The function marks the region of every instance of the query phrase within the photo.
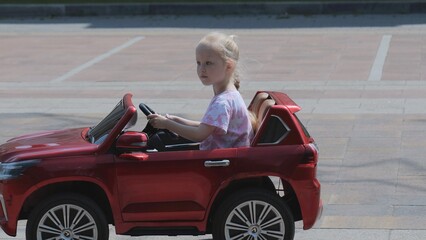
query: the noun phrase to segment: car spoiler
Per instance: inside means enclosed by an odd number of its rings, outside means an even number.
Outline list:
[[[298,105],[286,94],[281,92],[269,91],[258,91],[256,94],[256,95],[260,93],[267,93],[271,99],[273,99],[276,103],[276,105],[283,105],[287,107],[293,114],[301,110],[302,108]]]

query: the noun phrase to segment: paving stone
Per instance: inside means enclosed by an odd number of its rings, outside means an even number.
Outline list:
[[[425,172],[426,166],[426,162],[425,164],[424,158],[402,158],[400,164],[398,175],[401,176],[425,176],[426,174],[426,170]]]
[[[422,176],[400,176],[398,177],[398,181],[397,190],[396,188],[397,193],[411,193],[418,194],[425,193],[426,191],[426,187],[424,183],[426,182],[426,176],[424,175]]]
[[[391,231],[390,240],[400,240],[407,239],[418,240],[425,239],[426,237],[426,231],[424,230],[393,230]]]
[[[426,204],[421,206],[416,205],[410,206],[394,206],[393,216],[420,216],[418,217],[425,216],[426,214]]]
[[[386,229],[390,230],[393,229],[416,230],[422,229],[423,223],[426,219],[425,217],[406,217],[384,216],[364,216],[360,217],[356,216],[325,216],[321,224],[321,228],[338,228],[345,229],[349,228],[360,229]]]
[[[389,216],[393,214],[394,212],[394,207],[389,205],[368,205],[362,204],[346,205],[348,204],[343,205],[329,204],[324,210],[324,214],[327,216],[376,216],[380,215],[381,216]]]
[[[357,231],[350,229],[315,229],[307,231],[297,231],[295,239],[300,240],[310,240],[314,239],[319,240],[328,240],[332,239],[339,240],[337,239],[358,240],[388,240],[389,230],[371,230]]]

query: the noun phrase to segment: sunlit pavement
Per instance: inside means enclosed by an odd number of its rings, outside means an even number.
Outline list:
[[[135,103],[145,102],[158,112],[181,115],[197,119],[201,117],[212,95],[212,90],[200,84],[195,72],[194,48],[201,37],[208,32],[217,30],[238,35],[244,73],[241,92],[248,103],[257,90],[273,90],[286,92],[304,109],[298,114],[318,143],[320,150],[319,178],[322,184],[322,196],[325,206],[323,216],[313,230],[303,231],[299,222],[295,240],[314,239],[411,240],[426,239],[426,164],[424,160],[426,139],[426,15],[377,15],[373,16],[313,16],[189,17],[164,16],[150,17],[40,19],[0,19],[0,142],[15,136],[38,131],[93,125],[105,115],[126,92],[133,92]],[[140,237],[116,236],[112,233],[110,239],[211,239],[211,235],[194,237]],[[24,239],[25,222],[20,222],[18,239]],[[146,121],[141,113],[136,128],[142,129]],[[4,233],[0,233],[0,239],[10,239]]]

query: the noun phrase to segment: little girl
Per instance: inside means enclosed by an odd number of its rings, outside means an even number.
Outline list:
[[[187,139],[196,142],[200,142],[200,150],[209,150],[221,148],[228,148],[248,146],[253,135],[253,129],[250,120],[248,111],[242,97],[238,91],[240,82],[237,67],[239,56],[239,50],[233,36],[228,36],[221,33],[211,33],[203,37],[196,48],[196,53],[197,73],[199,78],[204,85],[210,85],[213,87],[214,95],[203,118],[200,122],[188,120],[180,117],[168,115],[164,116],[153,114],[148,116],[149,122],[153,127],[161,129],[168,129]]]

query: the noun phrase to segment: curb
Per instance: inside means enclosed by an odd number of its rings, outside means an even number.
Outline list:
[[[2,18],[7,17],[64,17],[89,16],[107,16],[140,15],[233,15],[237,14],[242,15],[267,15],[271,14],[278,15],[286,14],[303,15],[319,15],[352,14],[397,14],[426,13],[426,2],[422,1],[410,1],[406,2],[357,2],[337,3],[333,2],[283,3],[274,2],[258,3],[152,3],[130,4],[24,4],[0,4],[0,15]]]

